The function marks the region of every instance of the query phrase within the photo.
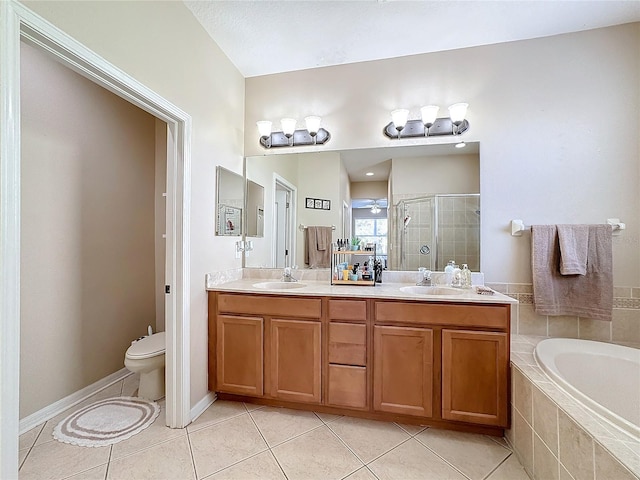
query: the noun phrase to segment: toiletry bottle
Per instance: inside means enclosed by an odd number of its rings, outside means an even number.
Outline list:
[[[461,270],[457,265],[453,268],[451,286],[454,287],[461,287],[462,285],[462,275]]]
[[[471,277],[471,272],[469,269],[467,264],[463,264],[463,267],[461,273],[461,281],[462,285],[460,285],[464,288],[471,288],[472,284]]]
[[[454,260],[450,260],[444,270],[445,276],[445,283],[446,285],[450,285],[452,284],[453,276],[453,272],[455,267],[455,263]]]

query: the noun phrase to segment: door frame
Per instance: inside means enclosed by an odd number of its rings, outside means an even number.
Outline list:
[[[166,381],[167,426],[180,429],[190,423],[190,335],[189,331],[190,265],[190,226],[189,221],[190,203],[191,117],[178,108],[15,0],[0,1],[0,161],[0,385],[0,478],[17,478],[18,465],[20,343],[20,54],[20,42],[24,41],[49,55],[72,70],[167,123],[168,127],[167,184],[166,278],[173,291],[166,299],[167,336],[166,355]]]
[[[286,223],[286,228],[285,237],[288,244],[290,246],[288,260],[285,258],[285,266],[289,267],[293,267],[296,259],[296,246],[295,229],[297,201],[297,187],[276,173],[274,173],[273,178],[272,195],[274,210],[275,213],[276,190],[280,187],[280,189],[288,191],[290,195],[290,203],[288,211],[288,217]],[[271,265],[276,265],[277,253],[277,242],[272,242],[272,258]],[[275,232],[277,227],[276,216],[274,213],[272,231]]]

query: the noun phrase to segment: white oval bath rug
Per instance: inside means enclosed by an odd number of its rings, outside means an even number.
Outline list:
[[[99,447],[114,444],[129,438],[143,430],[153,423],[159,414],[160,408],[156,402],[136,397],[115,397],[96,402],[80,409],[67,417],[54,428],[53,436],[56,440],[78,446],[93,447]]]

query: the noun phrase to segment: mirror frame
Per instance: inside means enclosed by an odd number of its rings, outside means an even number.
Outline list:
[[[243,237],[243,222],[244,224],[243,212],[245,204],[245,185],[244,176],[229,170],[217,164],[216,169],[216,200],[215,223],[215,236],[236,236]],[[241,195],[237,202],[240,206],[231,205],[221,202],[220,194],[223,186],[223,175],[228,175],[227,183],[236,176],[239,180]],[[227,224],[232,227],[227,229]],[[237,201],[233,199],[234,203]]]

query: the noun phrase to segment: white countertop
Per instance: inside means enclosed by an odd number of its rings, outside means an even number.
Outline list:
[[[328,296],[337,297],[395,299],[432,302],[475,303],[485,304],[490,303],[515,304],[519,302],[513,298],[495,291],[493,295],[478,294],[473,286],[471,289],[461,289],[461,293],[456,295],[433,295],[413,294],[402,292],[400,288],[406,286],[412,286],[416,283],[379,283],[374,286],[348,285],[330,285],[329,281],[302,280],[298,283],[306,285],[300,288],[280,289],[267,289],[258,287],[254,285],[269,280],[257,278],[246,278],[210,286],[206,290],[211,291],[254,293],[270,295],[313,296]]]

